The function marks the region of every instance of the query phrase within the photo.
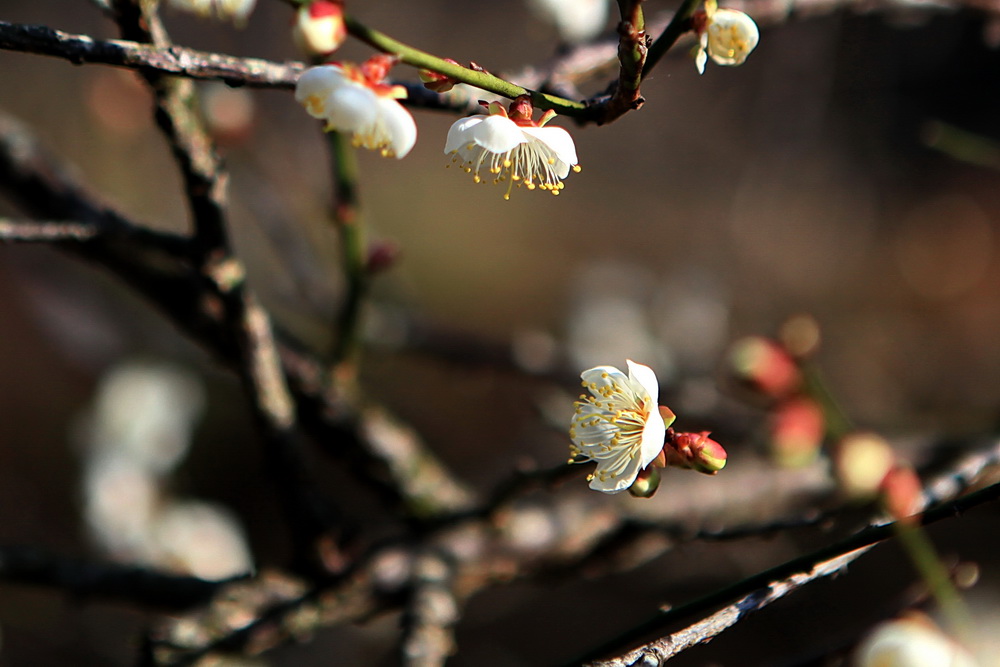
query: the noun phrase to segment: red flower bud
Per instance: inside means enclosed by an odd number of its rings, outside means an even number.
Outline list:
[[[782,402],[772,415],[771,432],[771,441],[772,453],[781,465],[792,467],[806,465],[814,460],[819,453],[824,435],[825,421],[823,413],[819,405],[812,398],[798,397]]]
[[[763,337],[753,336],[736,342],[730,352],[730,363],[735,377],[753,389],[770,398],[782,398],[793,392],[801,385],[802,379],[801,372],[791,355],[777,342]]]

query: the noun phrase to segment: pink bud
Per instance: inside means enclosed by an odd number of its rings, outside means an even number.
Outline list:
[[[676,432],[668,428],[665,447],[662,454],[665,458],[667,466],[691,469],[707,474],[715,474],[726,466],[728,455],[724,448],[716,441],[709,437],[710,432],[706,431],[697,433],[687,432]]]
[[[370,247],[366,266],[367,273],[371,275],[387,270],[392,267],[400,256],[400,249],[398,245],[390,241],[383,241],[375,243]]]
[[[730,362],[733,372],[737,379],[769,398],[781,398],[788,395],[799,387],[802,381],[801,372],[791,355],[777,342],[760,336],[746,337],[735,343],[730,352]]]
[[[907,466],[897,465],[888,472],[882,482],[881,486],[884,504],[886,509],[893,518],[903,521],[916,522],[923,505],[922,498],[922,487],[919,479],[913,469]]]
[[[797,397],[783,402],[778,406],[772,416],[771,429],[771,445],[774,456],[781,465],[792,467],[806,465],[814,460],[819,453],[824,435],[825,421],[821,408],[814,400],[804,397]]]

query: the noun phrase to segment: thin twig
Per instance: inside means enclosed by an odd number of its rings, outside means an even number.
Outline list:
[[[74,242],[86,241],[95,237],[99,232],[98,228],[91,224],[74,222],[30,220],[17,220],[6,218],[0,218],[0,243],[39,243]]]

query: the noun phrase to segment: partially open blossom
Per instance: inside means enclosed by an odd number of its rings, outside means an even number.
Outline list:
[[[510,114],[499,102],[488,104],[488,115],[478,115],[461,119],[452,125],[449,131],[444,152],[453,156],[452,160],[473,176],[475,182],[483,182],[482,170],[487,171],[494,185],[506,182],[505,199],[509,199],[510,192],[515,185],[532,190],[539,188],[557,195],[563,187],[563,180],[571,170],[579,171],[575,145],[569,133],[561,127],[543,127],[556,113],[549,111],[537,122],[532,120],[532,105],[526,95],[511,103]]]
[[[295,41],[306,54],[313,56],[323,56],[331,54],[339,48],[346,38],[347,32],[344,20],[342,3],[328,0],[316,0],[308,5],[301,5],[297,12],[293,33]]]
[[[695,62],[699,73],[704,73],[705,65],[709,56],[718,65],[733,66],[742,64],[757,45],[759,41],[759,30],[752,18],[740,11],[731,9],[718,9],[717,0],[705,0],[703,12],[697,12],[692,18],[693,27],[699,39],[699,43],[695,50]]]
[[[392,62],[388,57],[379,55],[360,66],[347,63],[326,65],[308,69],[301,75],[296,86],[296,99],[313,117],[326,120],[326,129],[351,134],[354,145],[380,151],[383,156],[404,157],[415,144],[417,132],[413,117],[397,100],[406,96],[406,88],[381,83]]]
[[[857,650],[853,664],[857,667],[976,667],[977,662],[971,653],[935,626],[931,620],[920,614],[912,614],[906,617],[892,620],[881,624],[864,640]]]
[[[256,5],[256,0],[170,0],[169,4],[178,10],[196,14],[204,18],[215,18],[221,20],[231,20],[236,26],[243,26]]]
[[[630,487],[639,475],[662,451],[667,424],[657,406],[658,384],[655,374],[649,367],[627,360],[628,376],[612,366],[599,366],[583,372],[580,377],[591,396],[583,395],[575,404],[575,414],[570,425],[571,455],[584,457],[598,463],[595,472],[588,476],[590,488],[607,493],[617,493]]]

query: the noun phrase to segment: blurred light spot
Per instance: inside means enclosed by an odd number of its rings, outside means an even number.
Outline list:
[[[157,514],[153,528],[154,542],[157,548],[157,560],[159,565],[170,567],[175,571],[210,580],[224,579],[250,572],[253,568],[251,555],[247,549],[243,533],[236,519],[220,506],[198,501],[186,501],[171,504]]]
[[[512,344],[512,354],[515,361],[522,369],[535,373],[541,373],[551,368],[555,358],[556,342],[552,336],[546,332],[535,330],[521,330],[514,333]]]
[[[214,138],[221,144],[233,145],[241,143],[250,136],[255,116],[255,102],[250,92],[242,88],[233,88],[221,82],[211,82],[203,87],[202,107],[208,127]]]
[[[134,73],[118,69],[104,68],[94,71],[87,80],[85,94],[86,106],[97,122],[106,130],[125,138],[131,138],[152,127],[152,99],[144,85]]]
[[[956,297],[975,287],[984,277],[993,257],[993,233],[986,215],[977,205],[968,199],[949,195],[921,204],[911,211],[892,240],[891,246],[893,257],[902,276],[911,289],[920,296],[931,299],[943,299]]]

